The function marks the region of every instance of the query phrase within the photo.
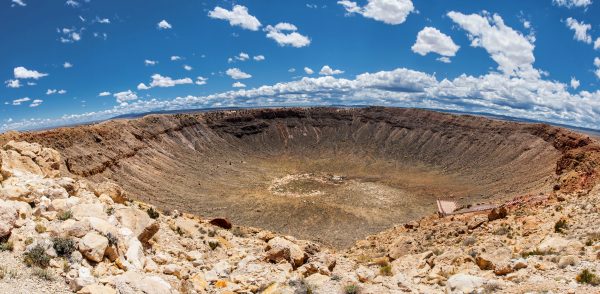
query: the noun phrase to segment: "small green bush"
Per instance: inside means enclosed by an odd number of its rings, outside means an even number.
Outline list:
[[[216,248],[220,246],[220,243],[216,241],[209,241],[209,243],[208,244],[211,249],[211,250],[215,250]]]
[[[381,266],[379,270],[381,275],[384,276],[392,276],[392,268],[390,264],[385,265]]]
[[[72,252],[74,252],[76,248],[75,246],[75,242],[70,238],[64,238],[58,237],[60,238],[55,238],[51,241],[53,241],[53,247],[55,250],[58,256],[66,257],[70,257]]]
[[[34,268],[32,272],[33,276],[37,277],[44,280],[50,281],[54,280],[54,277],[51,272],[47,269],[38,268]]]
[[[42,233],[46,232],[46,227],[44,225],[40,224],[36,224],[35,229],[35,230],[38,234],[42,234]]]
[[[568,227],[567,222],[565,219],[561,219],[555,223],[554,229],[556,233],[563,233],[567,228]]]
[[[355,285],[347,285],[344,289],[344,293],[347,294],[357,294],[358,292],[358,287]]]
[[[588,269],[584,269],[581,273],[577,275],[576,280],[578,283],[583,284],[589,284],[595,286],[599,285],[600,283],[600,278],[599,278],[593,273],[589,270]]]
[[[0,243],[0,251],[12,251],[13,249],[13,243],[9,241],[5,241]]]
[[[68,220],[68,219],[72,218],[72,211],[68,210],[64,211],[61,211],[61,212],[57,214],[57,218],[62,221]]]
[[[150,218],[153,219],[157,219],[159,217],[159,213],[155,210],[153,209],[155,208],[151,207],[147,209],[147,212]]]
[[[104,236],[108,239],[110,247],[111,246],[116,246],[118,243],[118,238],[111,233],[109,232]]]
[[[46,254],[45,250],[41,245],[37,245],[28,252],[27,251],[24,255],[24,262],[29,266],[35,266],[41,268],[47,268],[51,259],[51,257],[47,254]]]

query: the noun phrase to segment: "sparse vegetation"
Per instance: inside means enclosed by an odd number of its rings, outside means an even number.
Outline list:
[[[38,268],[34,268],[32,271],[33,276],[37,277],[44,280],[50,281],[54,280],[54,276],[52,274],[48,269]]]
[[[382,276],[391,276],[393,275],[392,270],[392,268],[390,264],[388,264],[380,267],[379,271]]]
[[[553,254],[555,252],[549,251],[551,252],[543,252],[536,248],[536,249],[529,251],[522,252],[521,255],[523,258],[527,258],[531,256],[541,256]]]
[[[220,243],[217,241],[209,241],[208,244],[211,249],[211,250],[215,250],[216,248],[220,246]]]
[[[344,293],[347,294],[357,294],[358,292],[358,287],[356,285],[352,284],[353,285],[347,285],[344,289]]]
[[[13,243],[7,240],[9,239],[6,238],[2,238],[0,241],[0,251],[12,251],[13,249]]]
[[[588,269],[584,269],[581,273],[577,275],[576,280],[578,283],[583,284],[589,284],[595,286],[600,285],[600,278],[593,273]]]
[[[110,246],[116,246],[118,243],[118,238],[111,233],[109,232],[104,236],[108,239],[109,245]]]
[[[563,233],[568,227],[567,221],[565,219],[561,219],[555,223],[554,229],[556,233]]]
[[[9,278],[14,278],[18,276],[18,273],[14,270],[10,270],[4,267],[5,266],[0,266],[0,279]]]
[[[109,216],[114,214],[114,207],[110,206],[106,209],[107,216],[108,214]]]
[[[31,266],[35,266],[41,268],[47,268],[51,259],[51,257],[46,253],[44,248],[40,245],[37,245],[28,252],[27,251],[24,255],[24,261],[26,265]]]
[[[68,219],[72,218],[72,211],[70,210],[64,210],[66,211],[62,211],[57,214],[57,218],[62,221],[68,220]]]
[[[53,244],[53,248],[54,248],[58,256],[66,257],[70,257],[73,251],[74,253],[75,249],[75,242],[70,238],[65,238],[59,237],[52,240]]]
[[[35,231],[39,234],[45,233],[47,229],[46,228],[44,225],[40,224],[36,224],[35,229]]]
[[[153,209],[155,208],[151,207],[147,209],[147,213],[151,219],[157,219],[159,216],[160,215],[158,211],[157,211]]]

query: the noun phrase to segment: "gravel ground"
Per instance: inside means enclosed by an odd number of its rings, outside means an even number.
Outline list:
[[[0,293],[11,293],[15,294],[20,293],[26,294],[41,293],[72,293],[64,282],[64,278],[54,274],[54,279],[50,281],[38,278],[33,275],[33,269],[26,266],[18,256],[14,256],[11,252],[0,252],[0,266],[4,271],[4,277],[0,281]]]

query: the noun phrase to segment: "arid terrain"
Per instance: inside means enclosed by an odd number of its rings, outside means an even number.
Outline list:
[[[453,198],[465,203],[499,201],[526,194],[550,193],[556,183],[556,163],[567,151],[556,147],[554,140],[565,140],[566,144],[578,144],[581,139],[554,127],[504,122],[469,116],[456,116],[421,110],[372,108],[360,109],[293,109],[247,110],[175,115],[153,115],[138,119],[111,121],[96,125],[20,134],[16,139],[40,144],[58,150],[64,158],[64,175],[84,177],[94,181],[111,180],[121,185],[137,200],[144,201],[169,210],[175,209],[208,217],[226,217],[238,224],[261,227],[342,248],[350,246],[357,240],[390,227],[435,212],[435,198]],[[338,181],[318,181],[327,178],[339,177]]]
[[[0,224],[0,259],[18,271],[1,268],[0,292],[17,283],[34,287],[40,280],[55,291],[78,291],[82,293],[348,293],[468,293],[472,291],[516,293],[588,293],[594,288],[594,271],[600,271],[600,221],[598,181],[600,145],[588,136],[541,124],[526,124],[421,110],[374,108],[319,108],[261,109],[151,116],[130,120],[114,120],[98,124],[35,132],[0,134],[1,206],[4,212]],[[435,199],[454,199],[460,204],[500,204],[517,197],[526,200],[491,212],[437,217]],[[48,256],[50,263],[24,265],[19,259],[37,249]],[[72,242],[69,254],[63,253],[65,240]],[[580,278],[582,270],[590,270],[585,282]]]

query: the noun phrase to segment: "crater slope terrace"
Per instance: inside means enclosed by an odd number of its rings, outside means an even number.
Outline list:
[[[26,133],[8,133],[0,136],[0,144],[11,140],[35,142],[58,151],[62,156],[62,174],[70,177],[83,178],[96,182],[108,180],[120,184],[134,199],[155,205],[165,210],[176,210],[211,217],[224,217],[240,225],[259,227],[340,248],[346,248],[367,236],[435,212],[435,198],[450,198],[465,204],[502,201],[518,196],[589,190],[596,181],[597,143],[588,137],[547,125],[506,122],[471,116],[460,116],[424,110],[370,107],[366,108],[298,108],[241,110],[168,115],[149,115],[138,119],[109,121],[98,124]]]

